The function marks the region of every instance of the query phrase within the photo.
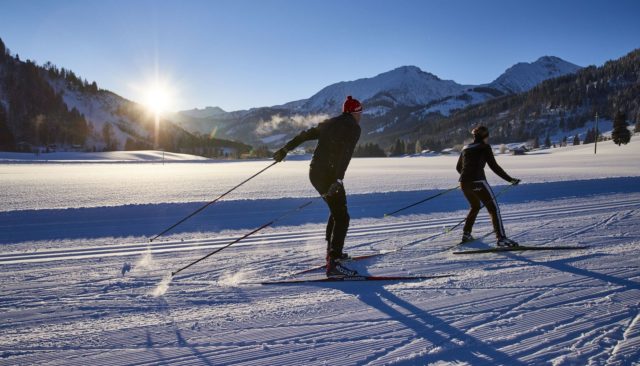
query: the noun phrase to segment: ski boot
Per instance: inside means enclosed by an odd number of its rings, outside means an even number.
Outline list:
[[[338,259],[339,262],[347,262],[352,261],[353,258],[347,253],[344,253],[344,251]]]
[[[472,233],[463,233],[463,235],[460,244],[463,244],[474,241],[476,239],[470,234]]]
[[[357,271],[349,269],[349,268],[343,265],[339,259],[328,259],[327,263],[326,272],[327,277],[353,277],[358,275]]]
[[[507,248],[518,247],[519,245],[517,242],[506,237],[504,237],[497,240],[497,247],[502,248]]]

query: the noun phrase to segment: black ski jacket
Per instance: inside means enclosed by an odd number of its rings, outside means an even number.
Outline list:
[[[469,182],[486,180],[484,169],[486,164],[488,164],[492,171],[503,179],[509,182],[513,180],[497,163],[493,154],[493,151],[490,145],[483,142],[475,142],[464,147],[460,155],[456,168],[460,176],[459,182]]]
[[[288,151],[292,150],[304,142],[311,140],[318,140],[311,163],[311,169],[324,173],[334,179],[343,179],[355,148],[360,136],[361,128],[352,115],[348,113],[344,113],[339,116],[327,120],[317,125],[302,132],[286,144],[285,147]]]

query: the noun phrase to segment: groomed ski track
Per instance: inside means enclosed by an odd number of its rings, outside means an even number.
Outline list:
[[[319,224],[274,228],[235,246],[179,275],[161,298],[148,295],[168,271],[199,257],[241,235],[243,231],[191,240],[169,240],[148,245],[140,238],[111,245],[101,242],[91,246],[91,240],[73,240],[45,250],[30,251],[30,243],[14,244],[0,255],[1,281],[0,365],[167,365],[446,365],[635,365],[640,357],[638,312],[640,301],[640,268],[637,255],[640,242],[640,193],[613,194],[503,205],[506,228],[516,239],[531,245],[587,245],[587,250],[571,252],[528,252],[463,258],[446,249],[458,240],[458,233],[443,234],[443,227],[459,222],[463,211],[434,215],[413,215],[381,220],[361,220],[354,222],[347,249],[356,254],[405,248],[355,265],[365,274],[431,276],[450,272],[456,277],[406,283],[325,283],[290,286],[260,286],[247,284],[262,280],[287,278],[290,274],[317,264],[323,256],[323,227]],[[491,231],[485,215],[478,222],[476,234]],[[470,247],[483,248],[493,244],[489,238]]]
[[[123,244],[93,246],[84,246],[60,249],[46,249],[33,252],[0,254],[0,264],[13,264],[107,257],[128,256],[137,256],[149,251],[153,254],[171,252],[214,250],[238,238],[240,236],[223,236],[209,239],[156,241],[152,243],[142,242]],[[365,237],[381,234],[416,232],[424,232],[427,237],[442,232],[441,237],[449,237],[453,244],[458,240],[459,232],[447,234],[445,228],[457,224],[464,216],[451,216],[447,213],[448,217],[440,219],[410,220],[385,224],[386,219],[377,220],[381,223],[365,225],[355,225],[350,228],[349,238]],[[545,220],[557,216],[563,216],[569,213],[576,215],[588,215],[603,211],[612,211],[640,207],[640,199],[624,199],[613,202],[588,204],[578,204],[542,209],[536,208],[503,214],[504,222],[523,220]],[[235,245],[236,247],[270,245],[304,241],[322,241],[324,237],[324,229],[315,230],[301,230],[294,232],[257,234]],[[487,222],[487,217],[482,217],[478,220],[479,224]]]

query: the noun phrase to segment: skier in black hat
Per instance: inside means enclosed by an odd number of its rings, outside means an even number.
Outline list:
[[[473,241],[472,229],[479,211],[483,205],[487,208],[492,220],[498,247],[514,247],[519,245],[516,241],[509,239],[506,235],[498,205],[492,190],[486,179],[484,168],[487,163],[492,171],[503,179],[514,185],[520,184],[520,179],[511,178],[496,162],[492,149],[488,142],[489,138],[489,129],[484,126],[478,126],[472,130],[474,142],[464,147],[459,158],[456,169],[460,174],[459,182],[463,193],[471,207],[467,216],[463,232],[462,243]]]

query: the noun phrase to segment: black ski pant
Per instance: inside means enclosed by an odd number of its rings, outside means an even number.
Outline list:
[[[487,209],[491,217],[491,218],[496,236],[499,239],[506,237],[498,204],[491,188],[486,180],[481,181],[465,182],[460,183],[462,191],[471,206],[466,219],[463,231],[466,233],[471,233],[478,214],[483,204]]]
[[[310,181],[328,206],[330,211],[330,215],[328,219],[326,231],[327,249],[327,255],[332,258],[339,258],[342,256],[344,244],[348,229],[350,220],[347,205],[346,193],[344,188],[333,194],[325,196],[331,186],[336,180],[335,176],[319,169],[310,169]]]

